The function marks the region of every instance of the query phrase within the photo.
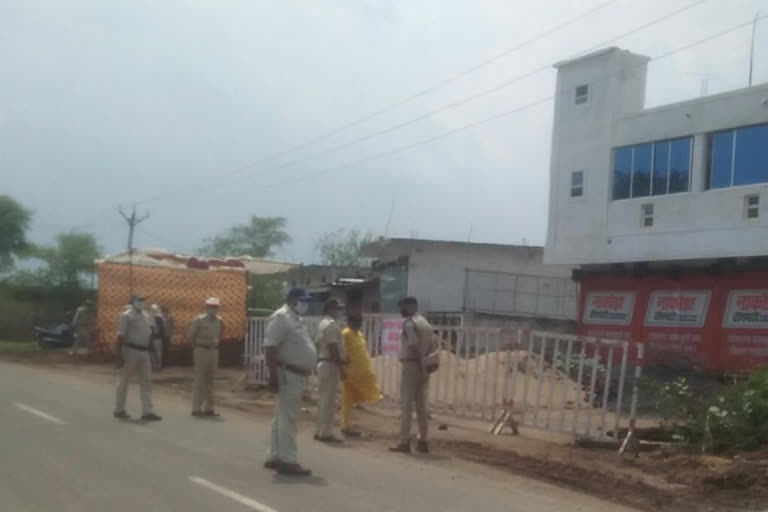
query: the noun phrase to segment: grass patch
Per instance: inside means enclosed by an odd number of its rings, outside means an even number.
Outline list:
[[[36,341],[6,341],[0,340],[0,354],[7,354],[24,353],[39,352],[40,348]]]

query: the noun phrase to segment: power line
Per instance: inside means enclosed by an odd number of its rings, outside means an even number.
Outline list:
[[[141,217],[137,217],[136,212],[136,207],[134,204],[130,216],[123,211],[121,207],[117,208],[120,214],[128,224],[129,228],[127,247],[129,258],[129,287],[131,300],[133,300],[133,262],[132,258],[133,254],[133,240],[135,227],[142,222],[149,218],[149,214],[147,213]]]
[[[541,67],[517,76],[490,88],[452,102],[407,120],[372,133],[339,144],[294,160],[261,168],[250,174],[254,176],[263,176],[285,168],[308,162],[321,156],[325,156],[359,144],[365,141],[388,134],[429,118],[439,113],[457,108],[478,99],[495,93],[525,79],[551,69],[551,63]],[[640,26],[592,46],[578,53],[574,57],[585,54],[615,42],[620,39],[634,34],[645,29],[689,10],[710,0],[698,0],[673,11],[656,18]],[[139,202],[152,202],[169,199],[179,195],[179,190],[163,196],[157,196]],[[232,182],[221,182],[208,186],[207,191],[214,187],[230,186]],[[243,173],[251,167],[239,169],[238,173]]]
[[[371,120],[397,108],[436,91],[456,81],[496,62],[572,25],[617,2],[619,0],[609,0],[598,5],[577,16],[522,42],[517,45],[433,84],[411,95],[389,104],[379,109],[338,127],[320,133],[304,141],[269,155],[256,162],[244,165],[224,174],[224,176],[235,176],[256,166],[265,164],[277,158],[297,151]],[[163,196],[157,196],[139,200],[137,203],[152,202]],[[186,190],[192,187],[185,187],[177,190]]]
[[[370,155],[356,160],[325,168],[290,179],[265,185],[261,190],[273,188],[285,185],[291,185],[298,182],[316,178],[345,169],[357,166],[401,153],[422,145],[428,144],[466,130],[491,122],[540,105],[553,100],[557,97],[553,95],[526,104],[441,133],[418,141]],[[753,20],[739,24],[704,38],[659,55],[651,59],[652,63],[664,59],[681,52],[719,38],[751,24]],[[254,192],[248,190],[241,193],[233,194],[232,193],[204,200],[209,202],[241,195],[247,195]],[[603,80],[611,78],[616,73],[609,73],[596,80]],[[179,206],[187,206],[200,203],[196,201]],[[643,63],[636,67],[647,64]]]

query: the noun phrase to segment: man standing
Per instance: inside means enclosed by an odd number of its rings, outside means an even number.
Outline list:
[[[212,297],[205,301],[206,313],[195,318],[188,329],[187,338],[193,349],[194,375],[192,415],[198,417],[205,416],[209,417],[220,416],[214,409],[214,387],[215,373],[218,366],[219,355],[218,351],[221,337],[223,324],[219,312],[220,302],[218,298]]]
[[[69,355],[76,355],[81,347],[89,351],[91,343],[91,332],[94,326],[94,317],[92,309],[92,300],[85,300],[82,306],[78,307],[75,313],[72,323],[75,330],[75,341]]]
[[[336,399],[340,380],[344,380],[344,344],[341,333],[341,329],[337,321],[339,310],[342,305],[337,299],[331,298],[324,303],[323,316],[318,326],[317,339],[318,363],[317,367],[318,389],[318,397],[315,439],[325,443],[341,443],[341,439],[334,436],[333,431],[334,415],[336,408]]]
[[[401,421],[399,443],[389,449],[393,452],[411,453],[411,427],[413,410],[415,405],[419,433],[416,448],[419,453],[429,453],[427,440],[428,428],[427,396],[428,384],[428,376],[422,368],[422,359],[431,345],[432,335],[432,327],[418,311],[418,303],[416,297],[406,297],[400,301],[401,314],[405,319],[402,330],[399,357],[402,366],[401,381]]]
[[[118,365],[121,369],[116,395],[116,406],[114,412],[114,416],[119,419],[130,419],[125,409],[128,384],[133,375],[138,375],[142,408],[142,421],[158,421],[163,418],[154,413],[152,402],[151,375],[152,370],[150,357],[152,329],[152,320],[144,310],[145,300],[143,296],[137,294],[132,301],[131,307],[123,312],[119,318],[118,334],[116,351]]]
[[[264,468],[277,470],[279,474],[295,476],[308,476],[312,473],[298,464],[296,441],[297,427],[297,419],[307,378],[312,372],[317,360],[317,351],[301,316],[307,312],[312,297],[305,289],[293,288],[287,295],[286,304],[277,310],[270,316],[265,335],[265,354],[269,375],[269,385],[271,390],[276,393],[275,414],[272,423],[269,452]]]

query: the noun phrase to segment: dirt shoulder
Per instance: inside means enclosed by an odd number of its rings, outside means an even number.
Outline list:
[[[575,446],[568,439],[543,436],[538,432],[522,429],[520,436],[505,435],[493,436],[487,432],[488,424],[437,416],[432,421],[432,446],[434,451],[444,455],[564,486],[641,510],[704,511],[764,510],[768,505],[768,451],[746,453],[728,457],[717,457],[685,453],[670,447],[642,453],[636,458],[630,454],[619,456],[615,450],[587,449]],[[216,381],[216,397],[220,406],[233,408],[268,418],[272,412],[272,396],[266,390],[249,390],[245,388],[244,373],[238,369],[220,369]],[[75,372],[87,378],[114,379],[114,368],[107,364],[75,362],[64,353],[45,352],[41,353],[2,355],[3,360],[49,367],[54,371]],[[355,422],[364,435],[366,445],[383,449],[395,440],[399,422],[397,411],[383,407],[369,407],[355,412]],[[169,368],[154,374],[153,383],[165,390],[187,397],[191,396],[191,373],[189,368]],[[306,402],[301,421],[312,421],[312,404]]]

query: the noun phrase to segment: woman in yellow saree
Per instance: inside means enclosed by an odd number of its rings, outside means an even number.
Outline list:
[[[382,398],[377,382],[376,376],[372,368],[370,356],[368,352],[365,338],[360,330],[362,326],[362,314],[349,314],[347,320],[347,326],[342,332],[346,350],[346,376],[343,382],[342,391],[342,433],[348,436],[355,437],[361,434],[351,428],[351,413],[354,406],[363,402],[376,403]]]

